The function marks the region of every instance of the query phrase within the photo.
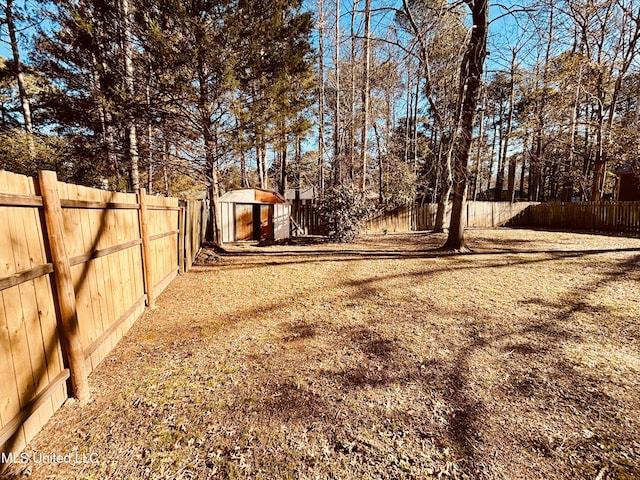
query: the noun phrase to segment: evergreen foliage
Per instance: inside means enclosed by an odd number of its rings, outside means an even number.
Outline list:
[[[463,55],[473,37],[470,8],[480,1],[403,0],[388,8],[374,2],[325,2],[315,17],[312,2],[277,0],[69,0],[26,2],[0,1],[0,38],[8,47],[7,59],[0,58],[0,168],[30,174],[42,168],[53,168],[66,180],[124,191],[133,187],[130,157],[139,156],[140,184],[153,193],[206,190],[216,198],[222,189],[248,186],[275,189],[314,187],[316,192],[349,182],[374,192],[381,207],[416,201],[440,203],[440,218],[455,186],[453,163],[463,149],[469,162],[458,179],[468,181],[467,197],[480,200],[561,200],[610,198],[615,190],[615,167],[637,158],[640,150],[640,71],[637,60],[640,49],[640,14],[636,0],[603,0],[594,5],[580,1],[528,1],[513,7],[490,4],[489,67],[478,85],[477,112],[471,126],[463,126],[467,58]],[[323,37],[322,68],[313,46]],[[465,128],[474,134],[470,140],[461,133]]]

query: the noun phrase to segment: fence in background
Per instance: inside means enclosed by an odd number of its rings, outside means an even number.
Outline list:
[[[508,226],[519,227],[549,228],[575,230],[602,231],[640,233],[640,202],[577,202],[575,203],[547,203],[534,205],[522,212],[510,222]]]
[[[188,270],[199,248],[207,219],[202,202],[189,202],[180,206],[177,199],[152,196],[109,192],[58,182],[54,172],[40,172],[38,180],[0,170],[0,379],[0,453],[20,452],[68,397],[68,384],[77,397],[87,397],[86,377],[106,356],[144,310],[180,271]]]
[[[180,237],[184,239],[184,248],[180,250],[184,252],[184,260],[179,263],[184,266],[184,271],[190,270],[202,244],[205,242],[206,228],[208,223],[209,213],[209,205],[207,201],[181,201],[180,204],[183,208],[184,220],[184,236]]]
[[[414,219],[416,212],[415,206],[408,204],[391,209],[378,212],[370,219],[366,222],[365,229],[365,233],[397,233],[413,231]]]
[[[493,228],[502,226],[518,215],[524,210],[533,205],[538,205],[534,202],[520,202],[516,203],[506,202],[481,202],[467,201],[463,212],[463,225],[467,228]],[[415,230],[429,230],[434,228],[437,211],[437,204],[426,204],[416,209],[415,224]],[[446,210],[445,219],[445,229],[449,227],[450,216],[452,204],[449,203]]]
[[[291,229],[294,235],[320,235],[324,233],[316,205],[293,202],[291,206],[291,212],[290,217],[292,221],[291,224]]]
[[[437,204],[414,205],[408,204],[389,210],[378,212],[366,222],[365,233],[396,233],[429,230],[434,228],[437,211]],[[467,228],[492,228],[504,225],[530,206],[539,204],[534,202],[521,202],[517,203],[503,202],[477,202],[467,201],[463,213],[463,225]],[[294,234],[302,235],[307,234],[323,234],[323,229],[315,206],[311,204],[299,205],[293,203],[292,208],[292,219],[300,228]],[[446,208],[444,227],[448,229],[452,205],[450,202]]]

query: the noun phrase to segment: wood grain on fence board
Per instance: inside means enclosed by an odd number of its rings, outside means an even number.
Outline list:
[[[524,215],[520,216],[512,221],[512,226],[567,229],[628,233],[640,232],[640,202],[574,202],[572,203],[548,203],[531,206]]]
[[[31,178],[0,171],[0,222],[5,228],[0,229],[0,379],[0,448],[2,452],[19,452],[67,398],[66,378],[71,375],[75,396],[87,398],[86,374],[100,363],[144,310],[144,286],[139,211],[136,195],[110,192],[58,182],[53,172],[40,172],[38,185]],[[179,208],[177,199],[147,197],[153,214],[154,248],[149,262],[154,270],[155,285],[149,285],[151,295],[160,293],[177,274],[180,247],[184,255],[187,232],[179,233]],[[186,208],[194,215],[190,227],[197,231],[189,232],[191,261],[199,248],[205,215],[201,202],[195,206],[189,203]]]

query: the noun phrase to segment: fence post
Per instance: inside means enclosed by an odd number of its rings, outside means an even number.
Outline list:
[[[73,396],[81,401],[88,400],[90,394],[85,359],[80,336],[77,314],[75,293],[69,260],[65,242],[61,203],[58,191],[57,174],[52,171],[39,171],[40,192],[42,197],[47,239],[54,267],[53,272],[60,315],[58,319],[59,338],[69,366]]]
[[[181,206],[179,212],[179,226],[178,249],[178,253],[179,273],[182,274],[186,272],[185,263],[185,253],[187,242],[186,235],[187,237],[187,232],[185,226],[185,209],[189,207]]]
[[[152,270],[150,258],[150,243],[148,231],[148,213],[146,205],[146,190],[142,187],[137,194],[138,199],[139,211],[140,231],[142,243],[143,265],[145,284],[147,299],[147,306],[151,308],[155,306],[153,289],[154,289]]]

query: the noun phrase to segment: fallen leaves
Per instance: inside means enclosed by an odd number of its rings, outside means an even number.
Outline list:
[[[248,478],[338,478],[345,479],[476,478],[489,479],[640,478],[640,360],[637,277],[640,240],[583,235],[507,230],[467,231],[472,254],[457,257],[434,250],[445,241],[442,235],[369,236],[352,245],[323,244],[228,247],[225,255],[205,251],[193,271],[177,278],[157,301],[159,309],[147,312],[90,378],[94,400],[85,406],[71,402],[57,413],[29,448],[45,451],[97,450],[100,465],[33,465],[32,478]]]

